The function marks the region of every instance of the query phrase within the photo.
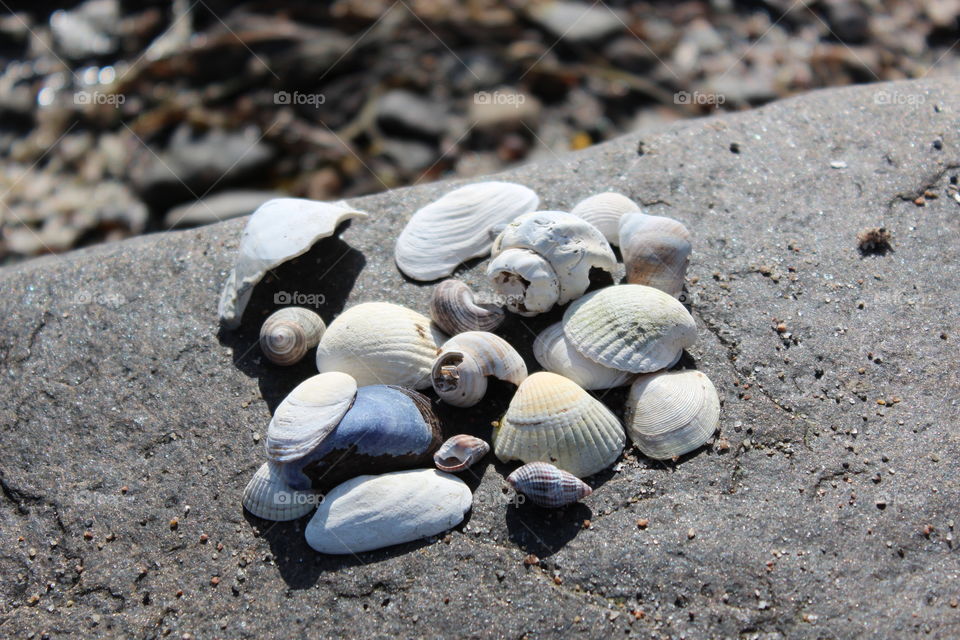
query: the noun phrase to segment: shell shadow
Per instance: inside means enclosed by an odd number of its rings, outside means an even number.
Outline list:
[[[505,518],[509,539],[526,553],[535,555],[541,559],[549,558],[560,550],[583,530],[583,522],[592,518],[592,510],[580,501],[559,509],[546,509],[527,502],[522,504],[514,504],[507,506]]]

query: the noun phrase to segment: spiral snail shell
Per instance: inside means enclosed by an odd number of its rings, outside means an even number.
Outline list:
[[[434,290],[430,303],[430,315],[435,324],[451,336],[468,331],[492,331],[501,325],[505,318],[505,314],[503,310],[493,305],[477,304],[474,299],[474,294],[466,284],[458,280],[450,279],[439,283]]]
[[[548,508],[558,508],[571,504],[592,493],[592,488],[584,482],[569,472],[564,471],[549,463],[537,461],[522,465],[508,476],[507,481],[515,490],[530,499],[536,505]]]
[[[259,340],[261,351],[273,363],[282,366],[290,366],[300,361],[309,350],[317,346],[326,328],[322,318],[311,310],[300,307],[286,307],[275,312],[268,317],[261,327]]]
[[[445,472],[452,473],[465,470],[484,457],[490,450],[489,444],[480,438],[465,434],[460,434],[452,437],[443,443],[434,455],[434,462],[438,469]]]
[[[487,332],[471,331],[456,335],[443,344],[432,368],[431,379],[435,392],[446,402],[457,407],[471,407],[478,403],[486,393],[488,376],[518,385],[527,377],[527,368],[522,358],[510,344],[498,336]]]

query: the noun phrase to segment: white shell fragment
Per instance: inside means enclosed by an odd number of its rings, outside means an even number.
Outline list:
[[[641,284],[657,288],[677,298],[682,292],[692,247],[690,233],[683,224],[670,218],[637,213],[624,215],[620,222],[620,245],[625,265],[627,282],[631,284]]]
[[[469,331],[450,338],[442,347],[432,368],[431,379],[435,392],[447,403],[460,407],[472,407],[481,400],[487,391],[487,377],[489,376],[518,385],[527,377],[527,368],[522,358],[512,346],[502,338],[489,332]]]
[[[573,303],[564,313],[563,329],[567,339],[575,349],[591,360],[607,367],[633,373],[648,373],[671,366],[679,359],[683,350],[693,345],[696,339],[696,325],[689,313],[677,299],[662,291],[648,286],[627,284],[608,287],[591,293]]]
[[[603,192],[589,197],[581,201],[571,210],[571,214],[582,218],[597,228],[604,236],[611,245],[618,245],[620,241],[620,234],[619,230],[622,216],[628,213],[641,211],[640,207],[631,199],[621,194],[614,192]]]
[[[692,451],[704,444],[718,428],[720,407],[718,395],[714,386],[707,376],[697,370],[684,370],[639,376],[631,388],[627,403],[625,420],[630,437],[639,450],[649,457],[657,459],[670,459]]]
[[[543,330],[537,337],[532,348],[536,359],[545,370],[565,376],[587,390],[614,388],[628,384],[634,374],[606,367],[590,360],[576,351],[568,341],[563,332],[562,323],[558,322]]]
[[[309,545],[318,552],[329,554],[348,554],[374,550],[439,534],[459,524],[472,506],[472,494],[466,484],[457,477],[434,469],[428,470],[422,469],[389,473],[376,476],[360,476],[340,484],[329,492],[306,527],[305,536]]]
[[[317,348],[317,369],[322,372],[339,371],[353,375],[359,386],[382,384],[394,385],[417,389],[427,388],[431,385],[430,372],[439,347],[447,338],[426,316],[401,306],[382,302],[371,302],[357,305],[346,310],[329,325]]]
[[[329,372],[316,375],[299,384],[278,406],[267,430],[265,446],[268,458],[277,462],[289,462],[305,456],[333,431],[352,405],[357,393],[357,382],[349,375],[338,372]]]
[[[298,519],[312,511],[318,501],[318,495],[311,491],[298,491],[291,488],[286,484],[280,473],[280,465],[268,461],[261,466],[245,487],[242,499],[243,506],[252,514],[262,519],[274,521],[286,521]]]
[[[307,352],[318,344],[326,327],[321,317],[311,310],[300,307],[285,307],[270,315],[261,327],[259,341],[261,350],[267,359],[280,366],[289,366],[297,363],[305,356]]]
[[[219,305],[219,316],[222,325],[229,329],[236,329],[240,324],[243,313],[255,286],[269,270],[305,253],[319,240],[331,236],[342,222],[353,218],[366,217],[366,213],[349,207],[345,202],[331,203],[292,198],[278,198],[264,203],[252,214],[242,234],[237,261],[226,282],[221,294]]]
[[[416,280],[427,281],[449,276],[459,264],[472,258],[486,256],[489,252],[494,228],[509,222],[518,216],[536,210],[540,200],[532,190],[519,184],[490,181],[465,186],[448,193],[436,201],[427,205],[416,212],[401,233],[396,243],[395,260],[398,267],[405,275]]]

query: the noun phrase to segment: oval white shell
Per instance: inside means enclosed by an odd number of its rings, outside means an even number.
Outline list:
[[[622,216],[627,213],[641,211],[640,207],[632,200],[626,196],[615,192],[605,192],[588,197],[581,201],[571,210],[571,214],[582,218],[597,228],[604,236],[611,245],[616,245],[620,242],[619,237],[619,230]]]
[[[642,213],[629,213],[621,219],[619,228],[621,248],[626,269],[627,282],[655,287],[677,297],[682,293],[690,254],[692,249],[690,233],[683,224],[670,218],[649,215]]]
[[[318,552],[330,554],[346,554],[363,552],[412,541],[439,534],[460,523],[472,506],[472,494],[466,484],[455,476],[432,469],[426,469],[396,472],[375,476],[360,476],[340,484],[328,493],[307,526],[305,533],[308,544]]]
[[[301,458],[312,450],[334,430],[353,403],[357,393],[357,381],[348,374],[337,372],[328,372],[313,376],[296,387],[278,406],[268,427],[265,444],[267,455],[270,459],[279,462],[287,462]]]
[[[633,373],[645,373],[660,370],[676,362],[684,349],[688,348],[696,341],[696,325],[689,313],[677,299],[662,291],[648,286],[627,284],[611,286],[591,293],[574,302],[564,313],[563,329],[569,343],[584,356],[604,366]]]
[[[317,502],[317,495],[311,491],[296,491],[286,484],[280,474],[280,465],[268,461],[260,467],[245,487],[242,499],[243,506],[252,514],[262,519],[274,521],[287,521],[297,519],[312,511]]]
[[[559,508],[575,502],[592,493],[592,488],[574,475],[562,470],[551,464],[544,462],[532,462],[519,467],[508,476],[507,481],[515,490],[530,499],[536,505],[548,508]]]
[[[630,437],[639,450],[649,457],[657,459],[667,459],[682,455],[698,448],[710,438],[718,427],[720,406],[717,392],[713,384],[705,374],[694,370],[684,370],[643,375],[637,378],[631,388],[627,403],[625,420]]]
[[[505,312],[497,306],[475,303],[474,295],[468,286],[461,281],[452,279],[444,281],[437,285],[433,292],[430,303],[430,314],[432,319],[442,330],[451,335],[467,331],[493,331],[505,320]]]
[[[386,384],[422,389],[430,386],[430,371],[440,345],[447,337],[425,316],[402,306],[380,302],[358,304],[346,310],[329,325],[317,348],[317,367],[320,372],[339,371],[353,375],[359,386]]]
[[[545,370],[565,376],[587,390],[612,388],[628,384],[632,378],[632,374],[603,366],[586,358],[570,345],[563,332],[562,323],[558,322],[543,330],[537,337],[532,348],[536,359]]]
[[[518,386],[527,376],[527,368],[521,356],[506,340],[490,332],[468,331],[456,335],[443,344],[432,368],[431,377],[434,389],[443,400],[455,406],[464,407],[474,406],[485,395],[487,388],[486,377],[491,376]]]
[[[400,270],[410,278],[427,281],[449,276],[459,264],[472,258],[486,256],[489,252],[493,235],[490,231],[498,225],[507,223],[522,214],[536,210],[540,200],[532,190],[519,184],[492,181],[468,185],[450,192],[416,212],[402,231],[396,243],[395,260]]]
[[[490,445],[480,438],[465,434],[460,434],[452,437],[443,443],[434,455],[434,461],[438,469],[445,472],[452,473],[465,470],[484,457],[490,450]]]
[[[266,319],[261,327],[259,341],[261,350],[270,361],[281,366],[290,366],[300,361],[308,351],[318,344],[326,327],[321,317],[311,310],[300,307],[285,307],[273,313]]]
[[[255,286],[268,271],[308,251],[316,242],[333,234],[339,224],[349,219],[368,216],[365,212],[351,208],[344,202],[330,203],[294,198],[280,198],[267,201],[255,211],[248,221],[241,237],[237,261],[226,282],[221,294],[218,311],[221,323],[230,330],[239,327],[243,313]]]
[[[625,434],[617,418],[601,403],[569,379],[549,372],[538,372],[529,376],[521,384],[494,434],[494,452],[501,461],[519,460],[525,462],[546,461],[578,477],[586,477],[609,467],[619,456],[625,444]]]

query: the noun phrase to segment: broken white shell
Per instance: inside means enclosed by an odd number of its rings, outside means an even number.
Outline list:
[[[395,260],[399,269],[410,278],[427,281],[449,276],[459,264],[472,258],[485,256],[489,253],[492,236],[491,230],[498,225],[507,223],[522,214],[535,210],[539,204],[539,197],[529,188],[514,183],[490,181],[464,186],[447,194],[417,211],[406,225],[398,238],[395,249]]]
[[[620,245],[626,269],[627,283],[651,286],[677,297],[682,293],[690,254],[692,249],[690,233],[683,224],[670,218],[637,213],[624,215],[620,222]]]
[[[523,215],[511,222],[495,240],[492,251],[493,256],[486,273],[509,310],[529,317],[547,311],[557,304],[564,304],[583,295],[589,286],[591,269],[596,268],[611,272],[615,269],[616,259],[607,241],[597,229],[579,217],[564,212],[542,211]]]
[[[586,477],[609,467],[619,456],[625,444],[625,435],[621,424],[609,409],[569,379],[549,372],[537,372],[527,377],[518,389],[498,427],[494,431],[494,452],[501,461],[519,460],[524,462],[541,461],[549,462],[578,477]]]
[[[249,219],[241,237],[237,262],[228,276],[219,301],[219,318],[224,327],[235,330],[240,324],[243,313],[255,286],[269,270],[305,253],[319,240],[331,236],[342,222],[352,218],[367,217],[366,213],[349,207],[345,202],[331,203],[292,198],[271,199],[259,207]]]
[[[321,317],[311,310],[300,307],[285,307],[271,314],[261,327],[259,341],[261,350],[270,361],[281,366],[290,366],[300,361],[308,351],[318,344],[326,327]]]
[[[608,287],[591,293],[574,302],[564,313],[563,328],[566,338],[575,349],[587,358],[604,366],[632,373],[648,373],[672,366],[681,356],[683,349],[689,348],[696,341],[696,325],[689,313],[677,299],[662,291],[648,286],[627,284]]]
[[[439,397],[448,403],[460,407],[472,407],[482,399],[488,389],[487,377],[491,376],[518,386],[527,376],[527,368],[522,358],[512,346],[502,338],[489,332],[470,331],[456,335],[443,344],[431,371],[432,384]]]
[[[624,214],[641,211],[640,207],[631,199],[621,194],[614,192],[605,192],[588,197],[581,201],[571,210],[571,214],[582,218],[597,228],[611,245],[619,245],[619,231],[621,219]]]
[[[627,401],[625,421],[632,441],[647,456],[657,459],[670,459],[697,449],[711,437],[718,427],[720,407],[717,391],[707,376],[696,370],[684,370],[643,375],[637,378],[631,388]]]
[[[434,461],[438,469],[445,472],[452,473],[465,470],[484,457],[490,450],[489,444],[480,438],[465,434],[460,434],[452,437],[443,443],[434,455]]]
[[[243,492],[242,504],[252,514],[262,519],[274,521],[286,521],[298,519],[313,510],[318,500],[318,495],[311,491],[298,491],[291,488],[286,484],[280,472],[281,465],[273,462],[267,462],[262,465],[247,484]]]
[[[469,331],[493,331],[505,320],[505,312],[497,306],[476,303],[473,293],[466,284],[459,280],[451,279],[442,282],[435,287],[430,302],[430,314],[432,319],[442,330],[451,335]]]
[[[606,367],[590,360],[579,353],[570,345],[563,332],[562,323],[558,322],[543,330],[537,337],[532,348],[536,359],[545,370],[565,376],[587,390],[612,388],[628,384],[633,374]]]
[[[340,484],[329,492],[306,527],[305,536],[309,545],[318,552],[330,554],[346,554],[374,550],[439,534],[460,523],[472,506],[472,494],[466,484],[455,476],[432,468],[388,473],[376,476],[360,476]]]
[[[386,384],[421,389],[431,386],[430,372],[440,344],[447,338],[426,316],[396,304],[378,302],[358,304],[346,310],[329,325],[317,348],[317,367],[320,372],[339,371],[352,375],[360,386]]]
[[[572,474],[562,470],[551,464],[537,461],[525,464],[514,471],[508,476],[507,481],[515,490],[530,499],[536,505],[548,508],[559,508],[575,502],[592,493],[592,488],[584,482]]]

